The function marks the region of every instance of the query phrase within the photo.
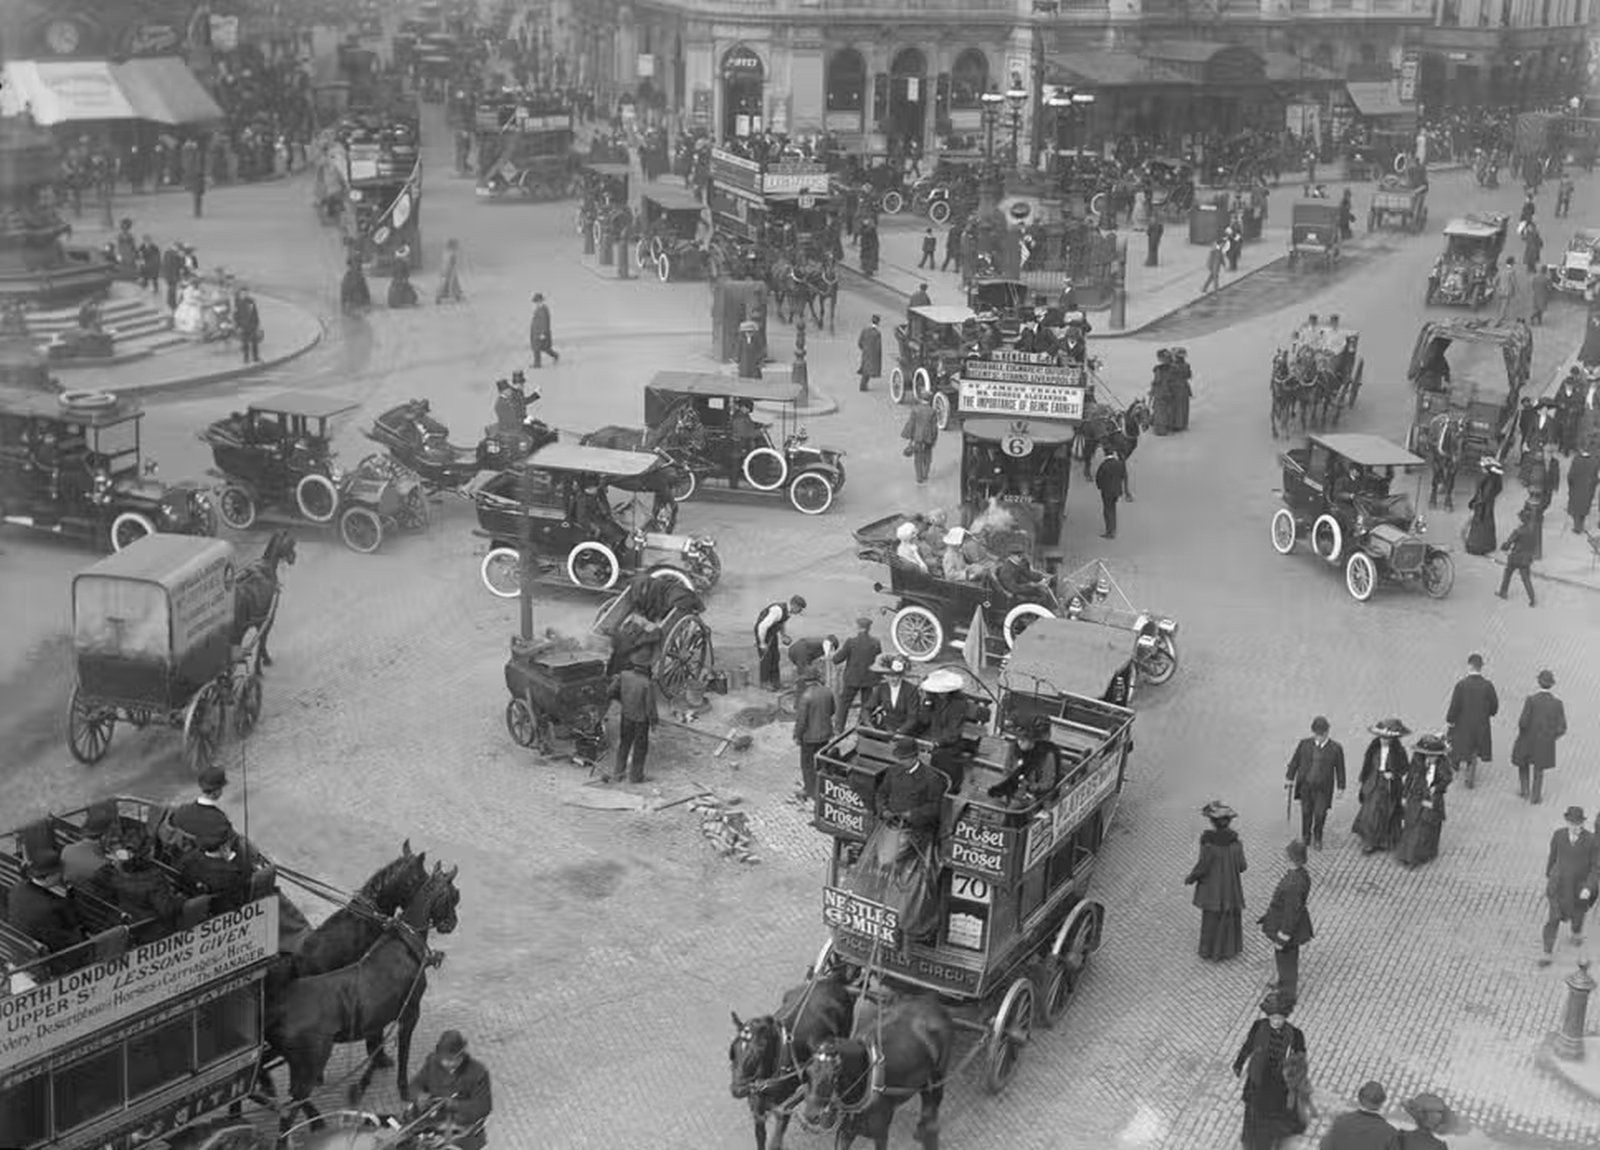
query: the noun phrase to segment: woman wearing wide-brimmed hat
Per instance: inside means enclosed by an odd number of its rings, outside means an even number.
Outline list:
[[[1388,718],[1372,725],[1369,729],[1374,737],[1365,751],[1358,786],[1360,807],[1351,830],[1361,839],[1364,854],[1395,848],[1400,840],[1403,827],[1403,804],[1404,784],[1409,768],[1409,757],[1402,740],[1412,732],[1399,718]]]
[[[1495,456],[1484,456],[1480,464],[1482,473],[1475,492],[1469,504],[1472,513],[1468,523],[1464,544],[1466,553],[1476,555],[1491,555],[1498,545],[1495,515],[1495,503],[1503,488],[1503,466]]]
[[[1294,1005],[1274,993],[1267,996],[1259,1006],[1263,1016],[1253,1024],[1233,1063],[1234,1074],[1244,1080],[1242,1095],[1245,1106],[1241,1142],[1245,1150],[1276,1150],[1285,1139],[1303,1132],[1305,1127],[1285,1073],[1287,1062],[1304,1060],[1307,1050],[1304,1033],[1286,1020]]]
[[[1436,1095],[1429,1093],[1422,1093],[1403,1104],[1403,1108],[1416,1124],[1416,1129],[1402,1132],[1400,1136],[1400,1150],[1447,1150],[1448,1144],[1437,1134],[1449,1131],[1454,1121],[1453,1113],[1446,1103]]]
[[[1454,777],[1448,759],[1449,748],[1444,739],[1436,734],[1427,734],[1417,740],[1405,786],[1405,826],[1396,854],[1400,862],[1407,867],[1416,867],[1437,858],[1442,825],[1445,820],[1445,793]]]
[[[1201,833],[1199,859],[1183,881],[1196,887],[1192,902],[1203,911],[1198,952],[1203,959],[1214,961],[1226,960],[1239,954],[1243,948],[1242,911],[1245,904],[1241,876],[1247,867],[1241,840],[1231,825],[1236,813],[1224,803],[1214,800],[1201,809],[1201,814],[1211,822],[1211,829]]]

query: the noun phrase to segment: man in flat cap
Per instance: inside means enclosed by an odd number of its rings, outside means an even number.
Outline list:
[[[483,1150],[486,1145],[484,1126],[492,1111],[492,1092],[489,1072],[483,1064],[468,1054],[466,1039],[458,1030],[444,1031],[435,1048],[411,1083],[415,1107],[420,1113],[437,1106],[441,1126],[450,1130],[449,1143],[461,1150]]]

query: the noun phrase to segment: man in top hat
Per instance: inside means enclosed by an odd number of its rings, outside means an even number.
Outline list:
[[[1545,873],[1548,914],[1542,933],[1543,952],[1539,965],[1550,965],[1560,924],[1565,921],[1570,924],[1573,945],[1582,945],[1584,920],[1600,886],[1600,842],[1584,825],[1587,816],[1581,806],[1568,806],[1564,816],[1565,825],[1552,834]]]
[[[7,921],[16,930],[41,944],[48,954],[55,955],[85,941],[87,932],[76,905],[68,896],[62,884],[62,868],[60,855],[53,851],[41,851],[26,865],[25,878],[10,889],[7,901]],[[60,977],[72,965],[58,960],[45,965],[49,977]]]
[[[202,771],[198,778],[199,794],[195,799],[176,808],[170,821],[175,828],[197,839],[206,834],[219,833],[225,837],[232,835],[233,829],[230,818],[220,809],[220,799],[227,782],[226,774],[220,767],[212,766]]]
[[[1286,786],[1293,788],[1293,797],[1300,802],[1302,814],[1301,843],[1323,850],[1323,835],[1328,812],[1336,795],[1344,792],[1346,784],[1344,753],[1341,745],[1329,737],[1330,725],[1325,716],[1314,717],[1311,726],[1312,736],[1300,740],[1290,758],[1286,771]]]
[[[1306,869],[1307,852],[1304,840],[1291,840],[1283,851],[1289,866],[1275,888],[1266,911],[1258,920],[1263,933],[1273,946],[1276,977],[1272,986],[1290,1006],[1298,1000],[1298,961],[1300,948],[1315,936],[1307,905],[1312,884]]]
[[[649,649],[635,651],[614,682],[609,697],[618,701],[620,709],[618,741],[614,773],[603,781],[641,783],[646,779],[644,772],[649,749],[649,729],[659,722],[656,692],[651,674]]]
[[[809,805],[815,798],[815,756],[833,737],[837,704],[833,693],[824,685],[819,667],[813,663],[800,671],[797,677],[797,693],[793,738],[799,748],[801,787],[794,796],[796,801]]]
[[[1369,1081],[1360,1088],[1357,1095],[1357,1109],[1336,1116],[1319,1143],[1319,1150],[1402,1150],[1401,1134],[1382,1115],[1381,1111],[1387,1099],[1386,1089],[1377,1081]]]
[[[1550,691],[1555,684],[1553,673],[1545,668],[1537,675],[1538,691],[1526,697],[1518,722],[1518,731],[1511,755],[1512,763],[1518,768],[1520,796],[1535,804],[1542,803],[1542,780],[1544,772],[1556,766],[1556,742],[1566,733],[1567,727],[1563,702]]]
[[[877,679],[875,665],[882,652],[882,644],[872,633],[872,619],[866,615],[856,619],[857,632],[842,643],[832,657],[833,664],[843,666],[839,696],[834,714],[834,728],[837,733],[842,733],[847,722],[849,712],[859,696],[862,707],[862,721],[866,722],[869,700]]]
[[[1491,721],[1498,713],[1499,702],[1496,688],[1483,674],[1484,658],[1479,652],[1468,655],[1466,674],[1456,683],[1447,709],[1446,722],[1454,765],[1464,769],[1464,784],[1469,789],[1474,788],[1478,761],[1492,762],[1492,740]]]
[[[921,699],[919,688],[905,679],[910,664],[904,656],[897,654],[889,657],[880,656],[873,669],[883,676],[872,689],[864,704],[863,721],[878,730],[898,731],[920,711]]]
[[[550,310],[542,293],[536,292],[532,294],[533,310],[530,323],[529,336],[534,368],[542,367],[542,357],[547,354],[553,362],[559,363],[560,357],[553,347],[552,323]]]
[[[446,1030],[412,1082],[413,1106],[420,1112],[428,1110],[437,1104],[439,1113],[446,1123],[460,1131],[449,1136],[449,1143],[460,1150],[484,1150],[486,1139],[483,1128],[492,1111],[492,1094],[489,1071],[467,1053],[467,1043],[460,1031]]]

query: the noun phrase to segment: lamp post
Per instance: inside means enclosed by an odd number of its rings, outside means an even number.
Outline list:
[[[982,120],[986,131],[986,159],[993,165],[994,159],[995,133],[999,119],[1001,106],[1005,101],[1005,96],[992,88],[980,95]]]
[[[1010,160],[1013,167],[1019,164],[1019,141],[1023,112],[1029,97],[1028,91],[1015,81],[1021,78],[1013,76],[1013,85],[1003,96],[1009,108],[1011,121],[1011,133]]]
[[[1064,141],[1062,128],[1067,126],[1073,105],[1071,89],[1065,88],[1054,88],[1044,100],[1044,106],[1051,110],[1054,136],[1054,151],[1058,156],[1068,150]]]

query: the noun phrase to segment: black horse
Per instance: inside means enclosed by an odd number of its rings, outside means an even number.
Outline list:
[[[801,1113],[803,1124],[815,1129],[837,1128],[835,1150],[849,1150],[858,1136],[872,1138],[875,1150],[887,1150],[889,1131],[896,1108],[913,1094],[921,1095],[921,1109],[915,1137],[925,1150],[938,1150],[939,1112],[954,1044],[954,1026],[948,1010],[935,998],[918,996],[878,1007],[865,1007],[856,1021],[856,1038],[824,1040],[805,1069],[806,1090]]]
[[[266,644],[275,618],[281,587],[279,568],[283,563],[293,567],[297,557],[296,541],[288,530],[282,528],[273,531],[258,560],[240,570],[236,575],[234,620],[231,638],[234,645],[242,645],[250,628],[256,628],[261,666],[270,666],[272,661]]]
[[[1093,479],[1092,465],[1095,454],[1108,449],[1117,451],[1126,461],[1137,447],[1142,432],[1150,426],[1150,410],[1146,401],[1140,397],[1120,413],[1097,402],[1092,404],[1079,428],[1078,435],[1081,442],[1084,478]]]
[[[803,1070],[822,1041],[848,1035],[855,1004],[841,972],[789,989],[776,1013],[742,1021],[736,1013],[731,1016],[736,1033],[729,1049],[732,1096],[747,1099],[754,1123],[756,1150],[767,1150],[767,1116],[775,1117],[770,1150],[781,1150],[791,1114],[780,1106],[803,1088]]]
[[[362,1041],[398,1022],[398,1091],[403,1100],[410,1101],[408,1070],[411,1041],[426,988],[426,971],[444,957],[428,947],[430,930],[450,933],[456,928],[459,893],[454,884],[457,869],[446,871],[438,864],[408,904],[402,916],[384,924],[382,936],[355,964],[291,982],[268,1006],[265,1028],[265,1057],[283,1057],[290,1069],[290,1101],[280,1114],[280,1130],[286,1131],[302,1108],[311,1119],[321,1119],[309,1097],[321,1081],[335,1044]],[[370,1085],[374,1067],[369,1059],[358,1082],[347,1091],[352,1106]],[[263,1063],[261,1080],[269,1097],[275,1091]]]
[[[1432,418],[1427,425],[1421,446],[1429,461],[1431,472],[1429,508],[1437,508],[1439,493],[1443,492],[1446,511],[1453,511],[1453,494],[1464,453],[1465,444],[1466,418],[1460,414],[1440,413]]]

